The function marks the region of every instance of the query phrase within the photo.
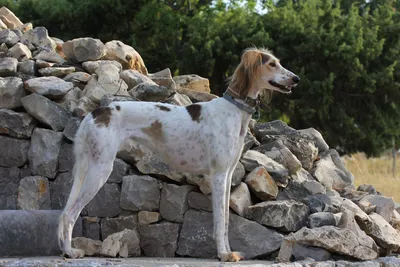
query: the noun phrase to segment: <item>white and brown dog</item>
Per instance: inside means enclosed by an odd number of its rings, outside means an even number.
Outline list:
[[[106,107],[99,107],[84,118],[76,134],[74,146],[75,164],[73,174],[74,182],[65,208],[60,217],[58,235],[60,247],[64,253],[73,258],[84,257],[83,251],[71,247],[72,230],[77,218],[82,210],[94,197],[107,180],[113,168],[113,162],[121,143],[130,137],[148,147],[173,168],[182,172],[209,175],[212,191],[214,234],[218,255],[221,261],[237,261],[243,257],[240,252],[231,252],[228,238],[229,202],[232,174],[243,150],[244,139],[252,113],[254,113],[258,95],[267,90],[290,93],[292,87],[299,83],[299,77],[281,66],[279,60],[267,50],[252,48],[244,52],[240,63],[231,78],[229,86],[223,97],[207,102],[194,104],[184,107],[161,103],[147,102],[114,102]]]

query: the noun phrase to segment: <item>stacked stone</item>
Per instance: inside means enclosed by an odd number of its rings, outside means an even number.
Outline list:
[[[107,105],[113,101],[160,101],[182,106],[201,101],[209,101],[217,96],[211,94],[208,80],[196,75],[172,76],[169,69],[149,74],[141,56],[131,47],[117,40],[104,44],[98,39],[80,38],[64,42],[49,36],[46,28],[23,25],[14,14],[2,7],[0,15],[7,13],[9,23],[0,31],[0,155],[0,210],[0,225],[6,225],[0,233],[8,237],[0,239],[0,256],[54,255],[59,252],[55,235],[59,211],[64,207],[72,185],[73,140],[82,118],[97,107]],[[246,135],[244,151],[233,175],[230,203],[231,212],[229,230],[230,243],[233,250],[244,252],[247,259],[262,258],[285,260],[311,258],[321,261],[346,258],[361,260],[375,260],[379,256],[399,252],[400,240],[400,214],[396,211],[393,199],[381,195],[371,186],[365,185],[355,189],[353,176],[346,169],[336,150],[330,148],[316,129],[295,130],[280,120],[267,123],[252,123]],[[209,258],[216,258],[216,248],[212,237],[213,225],[209,182],[207,178],[178,172],[159,160],[155,154],[131,140],[126,140],[118,153],[108,181],[83,211],[75,233],[74,246],[85,250],[86,255],[171,257],[178,256]],[[25,246],[44,235],[48,237],[36,250]],[[19,231],[9,231],[13,227]],[[29,231],[34,234],[25,235]]]

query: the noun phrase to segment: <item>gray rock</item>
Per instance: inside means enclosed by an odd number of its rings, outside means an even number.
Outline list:
[[[30,176],[21,179],[19,186],[18,191],[17,205],[18,209],[29,210],[47,210],[51,208],[50,193],[48,180],[46,178],[39,176]]]
[[[87,256],[100,255],[101,253],[102,242],[99,240],[94,240],[84,237],[76,237],[72,239],[72,247],[75,248],[80,249],[84,251],[84,255]]]
[[[51,99],[61,99],[67,92],[73,88],[73,83],[69,82],[65,82],[64,80],[57,77],[50,76],[52,77],[42,77],[30,79],[24,82],[24,88],[30,92],[45,96]]]
[[[13,76],[15,76],[17,72],[17,70],[18,60],[14,58],[10,57],[5,57],[1,59],[0,64],[0,77]]]
[[[302,169],[295,175],[291,175],[291,179],[287,185],[277,196],[277,200],[288,200],[292,199],[300,202],[309,195],[323,194],[327,193],[325,189],[321,184],[314,180],[312,176],[306,171]]]
[[[196,185],[199,189],[204,195],[210,195],[212,190],[211,189],[210,177],[207,175],[192,175],[188,174],[186,178],[186,182],[193,185]]]
[[[332,203],[331,198],[324,194],[316,194],[314,195],[310,195],[303,199],[303,202],[309,206],[310,210],[311,213],[322,212],[334,212],[335,210]]]
[[[246,259],[250,259],[268,254],[279,249],[281,243],[284,236],[274,230],[266,228],[259,224],[233,214],[230,216],[229,233],[228,231],[230,244],[233,251],[238,251],[244,253]]]
[[[266,200],[275,199],[278,193],[278,186],[263,166],[255,168],[252,172],[248,174],[245,180],[246,183],[249,187],[252,192],[260,199],[266,201]]]
[[[150,257],[174,257],[178,246],[178,241],[179,233],[181,225],[176,223],[163,222],[159,224],[145,225],[140,226],[140,246],[143,251],[145,256]]]
[[[290,127],[284,122],[279,120],[275,120],[275,121],[264,123],[260,123],[256,124],[254,130],[255,130],[255,134],[258,140],[262,140],[265,135],[287,135],[296,134],[297,132],[296,130]]]
[[[26,95],[26,91],[24,90],[22,80],[19,78],[15,77],[11,77],[1,78],[0,76],[0,108],[3,109],[13,109],[18,108],[22,106],[21,99],[23,97]]]
[[[155,223],[161,220],[161,217],[159,212],[141,211],[138,214],[138,219],[139,225],[146,225],[150,224]]]
[[[33,256],[59,256],[61,252],[58,245],[57,233],[58,221],[60,214],[60,210],[12,210],[8,211],[2,210],[0,212],[0,235],[0,254],[3,257],[9,257],[22,256],[26,257]],[[73,232],[73,236],[81,236],[81,221],[79,216]]]
[[[74,164],[73,145],[74,144],[64,143],[63,143],[60,150],[58,164],[58,171],[61,172],[65,172],[72,171]]]
[[[390,222],[392,218],[393,210],[394,212],[395,203],[392,197],[388,197],[377,195],[368,195],[363,198],[363,199],[369,201],[371,204],[376,206],[376,208],[375,212],[380,215],[388,222]]]
[[[375,260],[378,256],[378,252],[375,243],[372,241],[366,244],[364,239],[361,239],[349,229],[342,229],[332,226],[322,226],[322,227],[310,229],[305,227],[300,230],[285,237],[278,256],[279,260],[286,262],[292,253],[293,245],[296,243],[304,245],[323,248],[332,253],[336,253],[353,257],[360,260]]]
[[[122,66],[119,62],[112,60],[98,60],[94,61],[87,61],[82,63],[83,68],[90,74],[92,74],[96,72],[97,68],[101,65],[107,64],[111,64],[117,67],[119,70],[120,71],[122,70]],[[121,77],[122,79],[124,78],[122,77]]]
[[[289,172],[284,166],[276,162],[265,155],[259,152],[252,150],[248,150],[243,156],[240,160],[247,172],[248,171],[253,171],[256,167],[263,166],[274,179],[277,182],[284,184],[287,182]]]
[[[47,29],[44,27],[34,27],[36,28],[27,31],[23,34],[21,38],[21,42],[26,44],[26,43],[34,45],[35,47],[48,48],[44,50],[55,50],[56,46],[56,44],[54,40],[53,40],[49,37]]]
[[[161,191],[160,208],[160,213],[163,218],[169,221],[176,222],[183,222],[183,218],[184,214],[188,208],[188,204],[187,199],[188,194],[196,188],[190,185],[184,185],[180,186],[171,184],[164,183]]]
[[[77,100],[74,108],[72,113],[76,116],[82,119],[98,107],[98,104],[92,100],[85,96],[84,96]]]
[[[231,209],[241,216],[245,216],[245,214],[247,211],[248,207],[253,205],[253,200],[252,202],[250,191],[246,183],[242,183],[238,186],[231,192],[229,205]]]
[[[298,130],[298,132],[303,138],[307,138],[313,141],[315,145],[318,149],[319,153],[328,151],[329,150],[329,146],[328,145],[325,141],[322,136],[318,131],[313,128],[308,128],[306,129]]]
[[[137,211],[143,210],[152,211],[156,211],[159,209],[160,195],[160,187],[159,182],[155,179],[149,176],[130,175],[123,177],[122,189],[121,194],[120,204],[121,208],[126,210]]]
[[[377,195],[377,191],[374,187],[373,185],[367,184],[363,184],[359,186],[358,185],[357,191],[361,191],[366,192],[372,195]]]
[[[72,172],[66,172],[58,175],[56,179],[54,181],[50,182],[51,202],[51,208],[54,209],[62,209],[64,208],[70,194],[73,182]]]
[[[400,259],[398,257],[392,256],[390,257],[382,257],[377,259],[377,260],[380,264],[380,266],[387,267],[395,267],[400,265]]]
[[[101,235],[103,240],[105,239],[112,234],[122,231],[125,229],[137,230],[138,226],[138,220],[137,215],[131,215],[129,216],[122,216],[114,218],[103,218],[101,221]]]
[[[260,145],[260,144],[256,138],[255,138],[249,130],[247,130],[244,140],[244,145],[242,153],[243,154],[245,153],[254,146],[256,146]]]
[[[399,232],[392,227],[382,216],[376,213],[372,213],[369,215],[370,221],[363,220],[357,217],[356,219],[360,226],[362,230],[366,232],[370,236],[372,237],[379,246],[385,249],[387,254],[389,254],[393,251],[397,251],[400,246],[400,236]]]
[[[302,227],[306,225],[306,222],[309,215],[309,209],[307,205],[293,201],[289,201],[285,200],[283,201],[270,201],[259,203],[255,205],[249,207],[246,217],[259,223],[266,226],[272,227],[288,232],[297,231]]]
[[[7,167],[20,167],[24,165],[27,161],[28,156],[28,152],[30,145],[30,140],[21,139],[17,139],[4,136],[0,136],[0,146],[2,149],[2,153],[0,153],[0,166]]]
[[[242,181],[245,176],[246,172],[242,163],[240,162],[238,162],[233,173],[232,177],[232,181],[231,186],[233,187],[239,185]]]
[[[156,73],[148,74],[148,76],[152,81],[161,86],[164,86],[173,90],[176,90],[176,85],[174,80],[173,80],[171,72],[169,68],[167,68],[165,69],[160,71]]]
[[[190,208],[197,210],[210,211],[211,213],[212,209],[212,206],[211,197],[198,192],[193,192],[193,191],[188,194],[188,204]]]
[[[254,222],[245,219],[231,213],[229,228],[229,239],[232,250],[243,252],[246,258],[252,258],[270,253],[278,249],[282,240],[282,235],[273,230],[264,227]],[[185,215],[184,221],[179,239],[177,254],[182,256],[186,256],[204,258],[211,258],[216,257],[216,250],[215,243],[212,237],[213,230],[212,213],[200,211],[188,210]]]
[[[320,183],[329,188],[338,189],[343,189],[348,186],[353,184],[354,180],[353,176],[345,167],[339,155],[336,150],[332,149],[328,151],[320,154],[320,160],[316,162],[314,167],[312,171],[310,172]]]
[[[184,181],[186,175],[173,169],[167,164],[154,154],[148,154],[143,156],[142,156],[138,162],[137,162],[136,166],[140,172],[144,174],[162,175],[172,180],[180,183]]]
[[[301,163],[293,153],[285,146],[281,140],[276,140],[278,141],[273,141],[255,148],[254,150],[258,151],[264,154],[275,161],[281,164],[289,170],[289,174],[294,174],[298,172],[302,167]]]
[[[56,51],[48,51],[44,50],[40,52],[33,58],[36,59],[38,61],[40,60],[49,62],[54,63],[64,63],[65,61],[65,59],[59,55]],[[44,66],[45,67],[49,67],[55,64],[53,64]]]
[[[192,102],[189,97],[183,94],[178,93],[174,93],[172,96],[168,97],[165,101],[165,103],[167,103],[178,106],[187,106],[192,104]]]
[[[35,61],[31,60],[25,60],[27,61],[19,62],[18,64],[18,68],[17,66],[18,71],[28,75],[34,76],[36,71],[36,68]]]
[[[97,217],[82,217],[82,235],[87,238],[89,238],[93,240],[100,240],[100,219]]]
[[[51,130],[40,128],[36,128],[33,132],[31,140],[31,145],[28,154],[29,165],[31,169],[32,174],[44,176],[50,178],[55,178],[57,171],[59,156],[61,148],[63,135],[59,132],[55,132]]]
[[[0,167],[0,210],[15,210],[16,208],[18,188],[20,179],[20,169],[16,167],[8,168]]]
[[[108,95],[104,95],[101,100],[100,102],[100,106],[107,106],[111,103],[115,101],[121,101],[121,102],[125,101],[129,101],[129,102],[133,101],[137,101],[136,99],[130,96],[120,96]]]
[[[70,141],[74,141],[74,138],[77,131],[80,125],[81,121],[81,119],[76,117],[70,117],[68,120],[66,125],[63,131],[64,136],[70,140]]]
[[[50,100],[38,94],[34,93],[21,99],[22,104],[29,114],[41,122],[51,127],[55,131],[62,131],[67,123],[71,115],[69,112]]]
[[[131,89],[138,85],[138,84],[146,82],[150,84],[154,84],[155,85],[156,83],[152,81],[152,79],[136,70],[128,69],[130,70],[125,70],[120,73],[120,77],[125,81],[128,86],[129,89]]]
[[[5,29],[0,31],[0,43],[5,43],[8,47],[12,47],[14,45],[18,43],[19,39],[19,38],[16,33],[15,33],[9,29]]]
[[[111,40],[105,44],[107,51],[105,58],[111,60],[115,60],[122,64],[124,69],[133,69],[137,70],[146,75],[149,74],[144,64],[143,60],[138,52],[130,46],[123,43],[123,42],[115,40]]]
[[[67,59],[77,62],[91,61],[101,59],[106,53],[106,49],[103,43],[99,39],[87,38],[78,38],[63,43],[62,47]]]
[[[0,133],[19,138],[27,138],[31,136],[33,130],[37,123],[38,122],[28,114],[24,112],[16,112],[12,110],[4,109],[0,109]]]
[[[130,170],[130,165],[124,162],[123,160],[116,158],[114,161],[113,165],[113,169],[107,181],[107,182],[112,183],[122,183],[122,181],[123,177],[127,175],[129,170]]]
[[[151,156],[152,153],[148,148],[132,139],[127,139],[121,144],[118,152],[116,157],[119,158],[132,165],[136,165],[137,162],[142,158],[146,156]]]
[[[302,167],[308,171],[312,169],[314,162],[317,158],[318,154],[318,149],[311,140],[302,137],[298,135],[290,135],[286,136],[280,136],[276,138],[282,141],[285,146],[292,152],[301,163]]]
[[[79,72],[74,72],[67,75],[62,79],[67,82],[72,82],[74,85],[74,87],[77,87],[81,89],[82,90],[89,80],[91,76],[91,75],[85,72],[83,72],[77,71]]]
[[[97,104],[99,104],[102,98],[106,95],[129,96],[126,83],[121,79],[119,79],[118,68],[110,64],[100,65],[100,67],[96,70],[100,75],[93,74],[84,88],[82,95],[85,96]]]
[[[32,58],[32,54],[28,47],[25,45],[21,43],[17,43],[11,48],[10,48],[8,52],[9,56],[10,56],[18,60],[19,61],[24,61],[28,60]]]
[[[45,67],[47,68],[43,68],[39,69],[39,73],[43,76],[49,76],[62,77],[62,78],[74,72],[75,72],[75,67]]]
[[[89,216],[102,217],[113,217],[117,216],[120,212],[119,201],[121,193],[119,186],[116,184],[106,183],[98,192],[94,198],[87,204],[85,208],[87,211]]]
[[[139,233],[135,230],[126,229],[121,232],[115,233],[107,237],[103,242],[101,249],[101,255],[109,257],[115,257],[118,255],[121,257],[125,258],[129,256],[141,256],[140,245]]]
[[[336,221],[333,213],[329,212],[318,212],[311,214],[308,219],[307,225],[309,228],[313,228],[330,225],[335,226],[336,226]]]
[[[296,261],[305,260],[310,258],[315,260],[316,261],[326,261],[330,259],[331,258],[331,254],[326,250],[321,248],[305,246],[297,244],[295,244],[293,248],[292,254],[294,257]]]
[[[162,86],[160,86],[154,83],[145,82],[139,84],[129,91],[130,95],[140,100],[145,101],[149,101],[156,102],[161,101],[169,97],[173,92],[166,87]]]
[[[188,210],[184,216],[184,220],[181,231],[179,236],[178,247],[176,253],[181,256],[187,256],[201,258],[215,258],[217,254],[215,242],[213,238],[213,217],[212,213],[201,211]]]

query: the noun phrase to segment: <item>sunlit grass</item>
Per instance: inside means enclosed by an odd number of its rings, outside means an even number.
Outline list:
[[[397,156],[396,165],[396,171],[394,176],[392,170],[393,159],[389,156],[383,156],[379,158],[368,158],[362,153],[358,153],[351,156],[352,157],[347,156],[343,157],[344,162],[349,171],[354,175],[355,179],[355,183],[357,187],[362,184],[370,184],[374,186],[376,190],[380,192],[386,196],[393,197],[396,202],[400,202],[400,156]]]

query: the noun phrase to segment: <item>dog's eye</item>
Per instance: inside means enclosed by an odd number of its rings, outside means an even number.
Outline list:
[[[274,62],[272,62],[268,64],[272,67],[276,67],[276,63]]]

